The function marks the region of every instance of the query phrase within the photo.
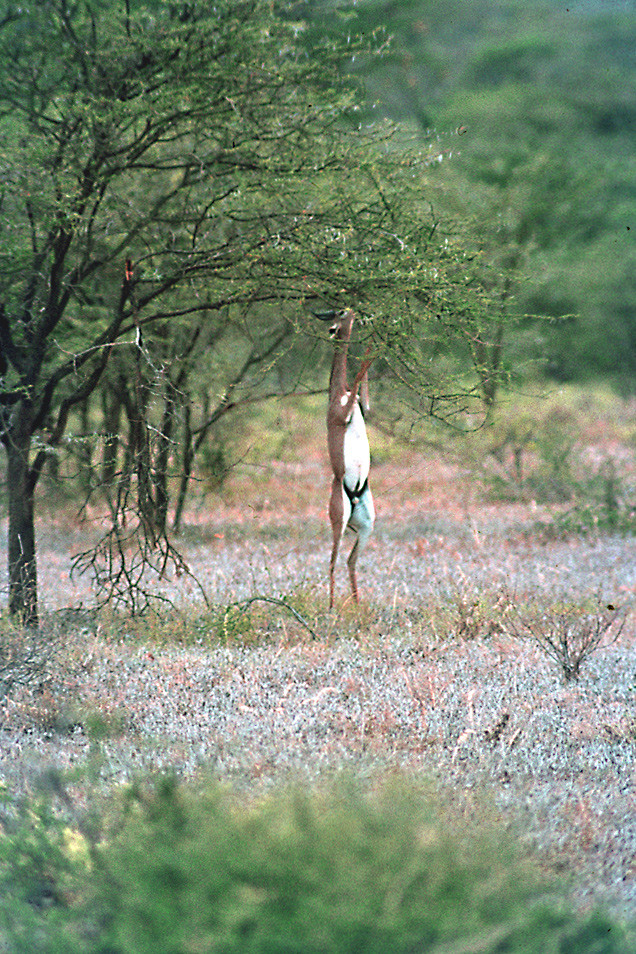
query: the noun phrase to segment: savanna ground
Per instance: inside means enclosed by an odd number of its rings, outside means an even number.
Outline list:
[[[38,538],[40,594],[45,611],[46,643],[13,633],[15,657],[5,659],[0,735],[2,779],[10,792],[53,791],[79,820],[92,798],[134,778],[167,770],[188,778],[216,778],[251,795],[291,781],[312,784],[345,768],[367,783],[396,770],[439,787],[458,826],[477,819],[506,828],[546,875],[564,877],[570,897],[583,910],[599,904],[632,923],[636,917],[636,538],[634,531],[636,405],[612,398],[563,395],[510,413],[505,423],[475,435],[469,447],[429,430],[409,444],[370,427],[374,457],[372,483],[378,514],[375,536],[358,564],[363,603],[358,611],[350,601],[343,554],[338,567],[338,612],[326,612],[329,538],[326,510],[330,481],[320,414],[301,415],[285,403],[270,414],[265,445],[246,424],[241,431],[236,464],[219,488],[199,484],[178,545],[197,581],[186,575],[161,582],[160,591],[175,603],[140,616],[57,612],[71,606],[91,607],[94,597],[88,578],[69,579],[70,558],[97,530],[76,521],[71,503],[43,514]],[[564,679],[563,651],[576,655],[590,626],[602,638],[573,679]],[[551,634],[562,639],[561,657],[551,659],[542,640]]]

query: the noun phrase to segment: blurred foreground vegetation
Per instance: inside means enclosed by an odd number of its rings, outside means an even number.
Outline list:
[[[508,835],[495,834],[494,823],[477,824],[448,809],[435,795],[397,778],[374,785],[369,792],[346,778],[320,786],[310,794],[303,789],[274,791],[256,801],[213,786],[191,788],[166,778],[151,786],[131,785],[101,809],[73,818],[64,784],[58,777],[51,791],[21,806],[6,800],[2,808],[3,833],[0,842],[0,942],[4,950],[29,954],[98,954],[196,954],[461,954],[629,954],[629,941],[619,925],[596,913],[578,914],[559,903],[557,894],[547,892],[531,865],[517,854]]]

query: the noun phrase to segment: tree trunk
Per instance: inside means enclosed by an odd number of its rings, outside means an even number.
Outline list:
[[[102,482],[107,490],[113,482],[117,469],[117,458],[119,450],[121,414],[123,403],[121,396],[115,387],[106,387],[102,393],[102,409],[104,422],[105,436],[102,467]]]
[[[179,533],[181,529],[181,523],[194,459],[193,438],[191,426],[191,409],[189,399],[185,406],[184,411],[183,446],[182,465],[182,470],[173,524],[173,529],[175,533]]]
[[[168,479],[168,469],[171,449],[173,444],[172,436],[176,411],[175,399],[178,393],[168,378],[165,384],[164,393],[164,408],[162,418],[162,422],[157,435],[158,445],[152,477],[154,487],[155,515],[155,527],[160,536],[165,536],[167,525],[167,519],[169,502]]]
[[[38,627],[37,573],[34,522],[34,494],[33,477],[29,464],[29,455],[31,443],[31,408],[23,403],[21,408],[16,408],[16,425],[7,441],[9,517],[8,545],[9,597],[9,614],[20,619],[25,626]]]

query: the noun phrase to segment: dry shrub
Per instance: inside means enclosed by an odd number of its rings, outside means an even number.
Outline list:
[[[566,682],[578,680],[582,664],[602,645],[616,641],[623,630],[627,611],[609,603],[604,603],[598,600],[583,603],[561,601],[537,607],[518,608],[512,600],[506,619],[506,630],[518,638],[531,638],[560,668]]]
[[[0,619],[0,718],[5,726],[33,728],[46,734],[70,732],[81,720],[81,708],[71,689],[75,675],[89,665],[95,620],[90,612],[79,610],[65,610],[52,613],[43,613],[39,629],[15,625],[8,619]]]

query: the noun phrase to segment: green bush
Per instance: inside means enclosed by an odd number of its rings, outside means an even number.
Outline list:
[[[627,535],[636,535],[636,507],[633,502],[633,487],[620,478],[612,461],[608,460],[604,463],[584,481],[580,482],[573,506],[554,517],[550,524],[543,527],[548,536],[564,536],[572,533],[579,534],[586,534],[590,532],[606,532]]]
[[[103,954],[219,954],[426,954],[628,954],[622,931],[600,915],[578,915],[548,903],[531,871],[499,836],[465,832],[465,823],[430,796],[400,780],[389,780],[368,793],[349,780],[309,793],[301,790],[278,792],[251,802],[215,788],[197,792],[166,778],[151,790],[130,789],[122,805],[101,825],[99,843],[90,849],[79,833],[74,840],[52,815],[39,814],[38,852],[11,858],[6,849],[2,856],[3,904],[6,951],[79,951]],[[44,872],[50,904],[33,899],[32,884],[40,891]],[[23,868],[19,887],[12,889],[12,870]],[[32,938],[40,940],[29,948],[24,941],[26,921]],[[34,867],[25,881],[24,869]]]
[[[68,904],[73,885],[87,868],[87,854],[81,861],[73,847],[78,833],[68,828],[52,810],[48,800],[44,797],[15,805],[3,791],[0,836],[0,950],[18,954],[73,954],[82,950],[74,925],[75,916]]]

